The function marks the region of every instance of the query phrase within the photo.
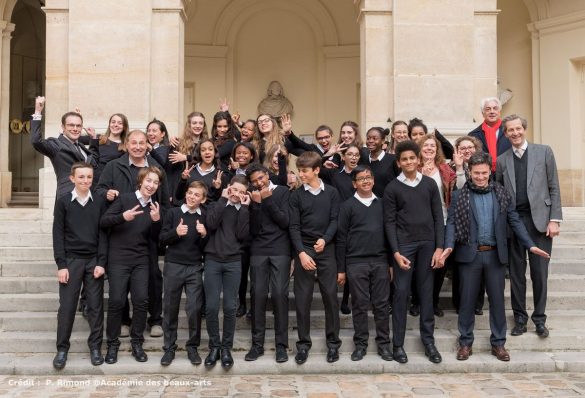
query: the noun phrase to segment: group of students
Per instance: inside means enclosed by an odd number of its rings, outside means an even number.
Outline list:
[[[338,361],[341,343],[337,285],[346,285],[340,310],[348,314],[348,292],[355,332],[352,360],[361,360],[368,349],[368,309],[373,308],[378,355],[384,360],[409,361],[403,347],[409,298],[420,308],[420,332],[426,355],[434,364],[443,360],[434,343],[434,315],[443,316],[437,301],[448,254],[443,254],[445,228],[452,191],[465,185],[471,176],[467,164],[473,152],[482,152],[481,143],[472,137],[460,137],[453,146],[436,131],[430,134],[421,119],[393,123],[391,130],[378,127],[368,129],[364,148],[357,123],[343,122],[338,143],[332,143],[333,131],[322,125],[315,132],[316,145],[305,143],[293,133],[289,115],[278,118],[264,114],[240,124],[238,115],[230,115],[225,102],[214,118],[210,137],[203,114],[191,112],[181,138],[170,138],[164,122],[154,119],[145,130],[130,130],[123,114],[112,115],[106,133],[98,138],[90,128],[89,150],[82,143],[83,117],[77,112],[67,112],[62,119],[62,136],[43,140],[39,132],[45,98],[37,97],[32,124],[32,145],[51,159],[58,179],[53,235],[60,290],[55,368],[62,369],[66,364],[72,327],[82,285],[91,332],[88,341],[92,365],[117,362],[121,328],[128,311],[128,292],[132,306],[131,337],[132,355],[140,363],[148,360],[142,346],[149,312],[152,320],[165,309],[161,320],[164,342],[161,365],[169,366],[175,357],[180,301],[184,290],[189,335],[186,344],[187,358],[195,365],[203,363],[198,351],[201,338],[201,318],[205,316],[210,350],[203,364],[212,368],[218,361],[228,370],[233,364],[232,351],[237,315],[245,313],[248,270],[250,275],[252,345],[244,360],[252,362],[264,354],[267,303],[269,292],[274,313],[275,361],[288,361],[288,290],[292,272],[298,334],[295,362],[306,363],[311,347],[311,303],[316,280],[323,300],[328,363]],[[102,356],[104,274],[109,280],[106,356]],[[296,154],[297,175],[288,170],[288,154]],[[162,274],[158,265],[158,255],[165,255]],[[219,322],[220,302],[223,306],[223,326]],[[390,340],[389,312],[392,316],[393,336]],[[452,161],[446,164],[444,152]]]

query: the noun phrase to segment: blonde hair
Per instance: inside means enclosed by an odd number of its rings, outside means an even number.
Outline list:
[[[266,153],[264,160],[263,166],[270,170],[270,171],[278,175],[278,170],[275,170],[272,164],[273,158],[276,152],[280,149],[281,153],[286,157],[287,171],[288,169],[289,159],[289,155],[287,149],[282,145],[277,144],[271,146]]]
[[[284,146],[284,135],[279,127],[278,123],[275,118],[270,115],[266,114],[260,114],[257,119],[262,116],[266,116],[270,118],[272,122],[272,130],[264,136],[260,133],[253,138],[253,144],[259,154],[267,148],[270,148],[274,145],[279,145]]]
[[[203,140],[209,138],[205,117],[201,112],[194,111],[187,115],[187,118],[183,132],[180,139],[178,151],[183,154],[188,155],[192,153],[196,145]],[[203,130],[200,136],[198,141],[196,142],[191,131],[190,124],[192,117],[201,117],[204,122]]]

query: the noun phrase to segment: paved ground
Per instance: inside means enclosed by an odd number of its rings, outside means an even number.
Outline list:
[[[191,397],[308,397],[315,398],[350,397],[408,397],[441,396],[470,398],[477,397],[499,397],[506,396],[539,397],[552,396],[572,397],[585,395],[585,373],[556,372],[552,373],[533,373],[497,374],[493,373],[397,375],[391,374],[371,375],[275,375],[261,376],[255,375],[211,377],[162,375],[134,376],[72,376],[54,377],[0,376],[0,397],[94,398],[130,397],[163,397],[168,398]]]

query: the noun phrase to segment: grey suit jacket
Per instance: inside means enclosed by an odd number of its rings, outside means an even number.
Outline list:
[[[529,143],[524,156],[528,156],[527,161],[527,190],[533,222],[538,231],[545,233],[550,220],[562,220],[562,211],[560,191],[556,164],[553,152],[549,146]],[[501,182],[511,194],[515,205],[516,186],[513,147],[497,158],[496,181]]]

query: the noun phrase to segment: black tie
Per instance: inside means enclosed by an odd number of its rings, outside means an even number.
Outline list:
[[[76,149],[80,154],[84,160],[87,160],[87,157],[83,150],[81,148],[78,142],[75,142],[74,145],[76,148]]]

